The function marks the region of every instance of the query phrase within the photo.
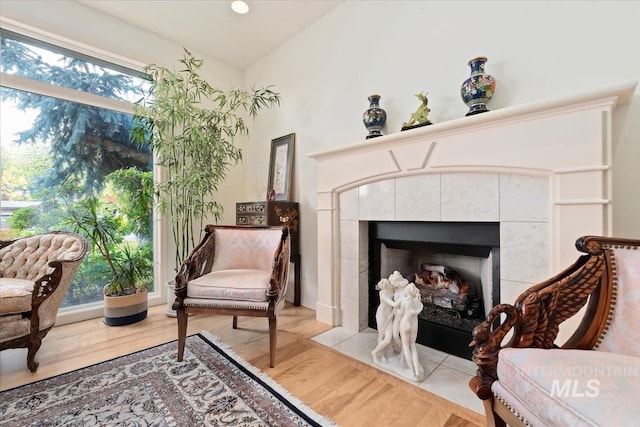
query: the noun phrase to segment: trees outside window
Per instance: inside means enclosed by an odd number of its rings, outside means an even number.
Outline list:
[[[129,248],[143,252],[152,266],[153,229],[152,222],[152,197],[142,201],[142,188],[153,189],[151,149],[132,142],[131,133],[134,118],[132,104],[141,96],[148,83],[140,73],[2,30],[0,40],[2,61],[0,171],[0,204],[2,208],[2,240],[57,229],[70,230],[69,213],[90,197],[99,200],[103,215],[111,217],[119,237],[115,240],[127,242]],[[109,271],[103,258],[96,254],[86,259],[69,290],[63,308],[102,301],[102,288],[109,280]]]

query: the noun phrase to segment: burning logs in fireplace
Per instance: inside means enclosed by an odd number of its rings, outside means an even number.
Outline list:
[[[408,277],[408,280],[414,282],[421,292],[423,303],[454,310],[462,315],[469,316],[473,316],[477,310],[479,305],[479,301],[474,286],[466,280],[462,279],[458,272],[446,266],[433,264],[424,263],[420,265],[420,270]]]

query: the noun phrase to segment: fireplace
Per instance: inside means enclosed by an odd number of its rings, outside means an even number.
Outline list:
[[[634,82],[565,99],[506,108],[381,137],[310,155],[317,163],[317,294],[316,317],[321,322],[342,327],[356,333],[369,327],[369,289],[370,285],[369,226],[370,222],[499,223],[499,273],[493,277],[498,283],[497,301],[485,302],[485,309],[495,302],[513,302],[522,291],[575,261],[574,239],[586,234],[611,235],[613,200],[611,181],[613,140],[612,118],[615,107],[630,100],[635,90]],[[579,315],[569,321],[579,322]],[[565,338],[561,327],[559,338]]]
[[[417,284],[423,295],[424,310],[418,317],[418,343],[470,360],[471,350],[468,346],[473,328],[484,319],[488,310],[500,301],[499,279],[500,275],[499,224],[488,222],[458,222],[370,221],[368,225],[369,259],[368,327],[377,328],[375,316],[379,301],[376,285],[381,278],[385,278],[397,270],[407,279]],[[440,285],[438,289],[420,278],[421,269],[431,277],[444,277],[441,269],[435,266],[446,266],[468,289],[456,289],[454,294]]]

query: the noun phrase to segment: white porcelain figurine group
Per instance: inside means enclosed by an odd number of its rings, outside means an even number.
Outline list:
[[[393,371],[412,381],[422,381],[424,377],[424,370],[419,362],[416,341],[418,329],[418,314],[422,311],[423,307],[420,291],[413,282],[409,283],[397,270],[387,279],[381,279],[376,286],[379,291],[380,303],[376,313],[376,319],[378,334],[377,344],[372,353],[374,363]]]

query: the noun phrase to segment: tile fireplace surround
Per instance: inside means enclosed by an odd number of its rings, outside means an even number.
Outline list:
[[[578,257],[573,245],[577,237],[587,234],[610,235],[612,228],[612,116],[615,106],[630,102],[635,90],[636,81],[562,100],[511,107],[372,139],[337,149],[310,154],[317,162],[318,285],[317,320],[357,333],[367,328],[368,278],[368,221],[475,221],[500,223],[500,294],[502,302],[511,302],[525,289],[567,266]]]

